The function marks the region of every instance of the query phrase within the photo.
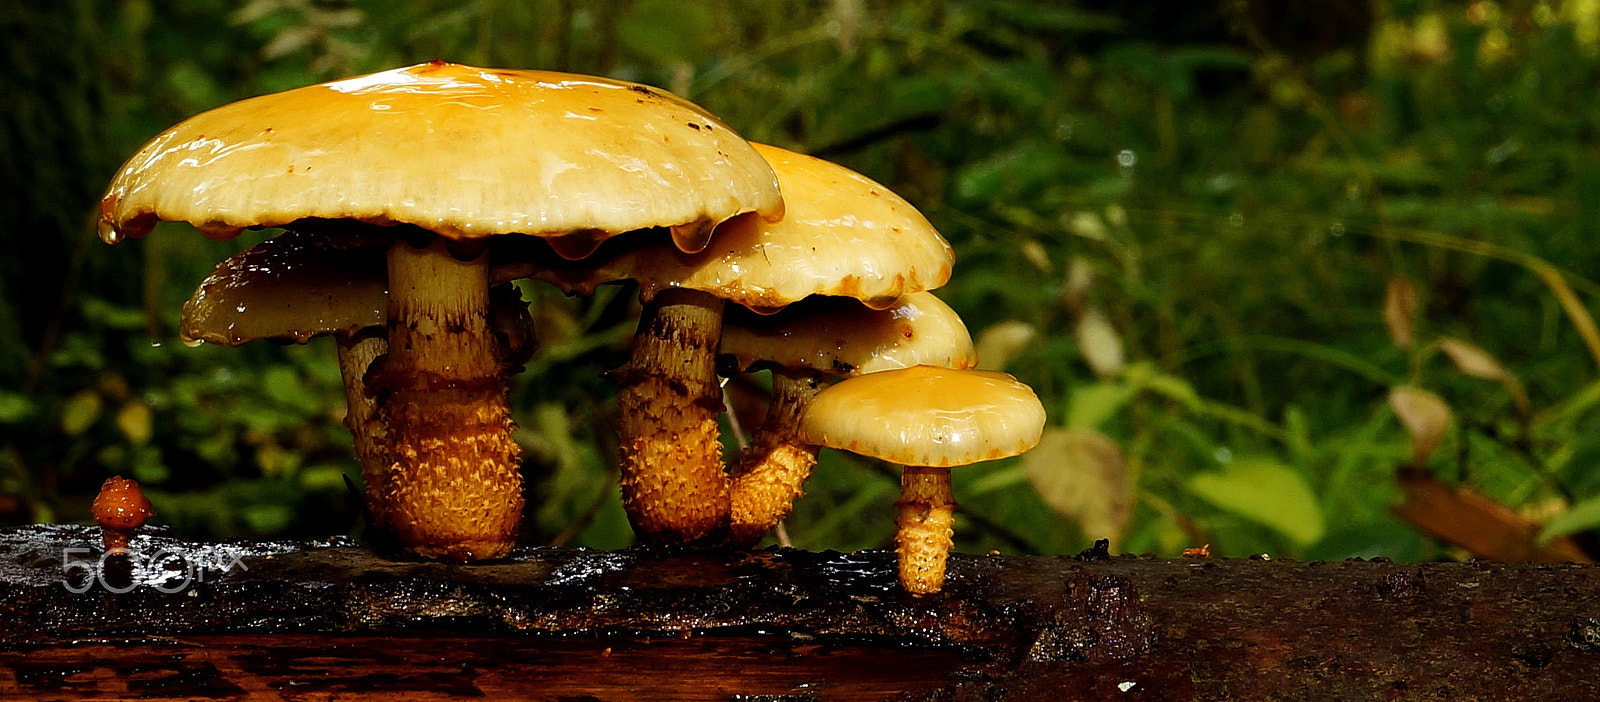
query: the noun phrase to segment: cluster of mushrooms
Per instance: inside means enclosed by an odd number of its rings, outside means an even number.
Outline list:
[[[523,508],[519,455],[506,398],[507,380],[534,351],[527,306],[510,282],[526,278],[544,280],[571,294],[587,294],[608,281],[637,280],[644,308],[628,362],[612,374],[619,386],[620,480],[628,516],[641,540],[670,544],[753,546],[789,512],[824,445],[905,465],[897,533],[902,585],[915,594],[940,591],[953,530],[949,467],[1018,454],[1037,443],[1045,415],[1033,392],[1007,375],[976,370],[971,338],[953,311],[926,291],[947,282],[953,261],[950,246],[914,208],[885,188],[838,165],[771,146],[750,144],[704,109],[655,88],[610,79],[528,70],[482,69],[437,61],[235,102],[196,116],[155,137],[117,173],[101,205],[101,236],[108,242],[146,235],[157,221],[185,221],[212,238],[228,239],[249,228],[282,227],[286,232],[223,261],[183,308],[184,340],[236,345],[255,339],[335,336],[371,523],[416,556],[464,562],[502,557],[512,549]],[[767,416],[735,466],[725,466],[717,422],[723,408],[718,372],[772,370],[773,397]]]

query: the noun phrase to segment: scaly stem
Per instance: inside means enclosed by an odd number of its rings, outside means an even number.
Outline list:
[[[942,590],[948,554],[953,545],[953,514],[955,506],[948,468],[906,466],[903,470],[901,498],[895,503],[898,509],[896,539],[900,582],[904,589],[915,595],[933,594]]]
[[[511,436],[513,428],[505,395],[504,366],[489,321],[488,251],[467,262],[453,257],[442,238],[419,250],[400,238],[389,248],[389,349],[382,371],[370,380],[379,392],[379,418],[387,424],[391,442],[389,466],[369,489],[371,504],[384,506],[383,524],[412,552],[425,557],[469,561],[500,557],[512,549],[523,506],[518,448]]]
[[[629,363],[614,373],[621,386],[619,396],[620,467],[624,506],[640,539],[660,543],[712,542],[724,537],[729,515],[729,484],[723,464],[717,419],[723,408],[714,368],[724,302],[719,298],[696,290],[670,289],[659,293],[647,304],[636,334]]]
[[[352,433],[354,451],[361,467],[363,481],[367,488],[367,506],[370,519],[375,523],[384,523],[390,511],[388,505],[379,501],[377,496],[390,494],[394,489],[381,485],[389,476],[388,427],[380,418],[377,398],[365,381],[367,372],[375,360],[387,353],[388,340],[374,327],[355,335],[340,334],[336,338],[339,364],[347,398],[347,415],[343,423]]]
[[[736,546],[748,547],[760,540],[789,513],[795,500],[803,494],[802,487],[816,462],[817,448],[803,444],[798,437],[800,418],[806,405],[820,391],[816,375],[810,373],[795,378],[782,370],[773,371],[773,396],[766,418],[754,434],[754,441],[743,453],[732,482],[730,540]]]

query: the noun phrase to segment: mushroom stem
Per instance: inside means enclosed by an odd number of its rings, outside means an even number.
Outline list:
[[[347,414],[343,424],[352,432],[354,450],[361,467],[363,481],[367,488],[367,509],[373,524],[387,523],[390,507],[378,497],[393,493],[394,488],[384,484],[390,477],[390,457],[387,451],[388,427],[379,415],[379,406],[373,390],[366,384],[366,375],[375,360],[387,353],[388,341],[375,327],[353,335],[337,334],[337,354],[347,401]]]
[[[624,505],[637,534],[645,541],[668,543],[712,541],[725,537],[729,511],[729,483],[724,468],[717,420],[723,409],[714,367],[724,304],[722,300],[704,292],[671,288],[654,296],[645,308],[628,363],[614,373],[619,381],[619,451]]]
[[[372,504],[385,506],[382,526],[393,532],[407,549],[420,556],[464,561],[501,557],[512,549],[523,506],[518,448],[511,436],[513,427],[505,394],[504,365],[489,321],[488,250],[484,249],[468,262],[455,258],[442,239],[435,238],[427,248],[415,248],[402,237],[389,248],[388,352],[381,371],[367,378],[379,395],[379,420],[386,423],[391,440],[388,466],[370,488]]]
[[[817,448],[803,443],[798,436],[800,419],[805,407],[819,391],[818,376],[813,373],[795,376],[780,370],[773,370],[773,395],[766,418],[753,435],[753,442],[743,453],[732,478],[730,540],[736,546],[750,546],[760,540],[788,514],[795,500],[803,494],[802,486],[816,463]]]
[[[953,515],[955,506],[948,468],[905,466],[902,475],[902,494],[896,505],[898,509],[896,538],[899,576],[902,587],[914,595],[939,593],[943,585],[948,554],[953,545]]]

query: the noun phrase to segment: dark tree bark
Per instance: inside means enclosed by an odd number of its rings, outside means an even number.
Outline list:
[[[100,559],[99,531],[81,527],[27,527],[0,534],[0,695],[76,699],[111,697],[349,699],[478,697],[540,699],[826,699],[1055,700],[1316,699],[1600,699],[1600,567],[1487,563],[1396,564],[1353,560],[1339,563],[1113,557],[1091,550],[1077,557],[953,556],[946,591],[918,599],[899,591],[890,552],[715,551],[518,549],[507,561],[460,566],[387,560],[348,541],[196,544],[149,532],[134,539],[130,556]]]

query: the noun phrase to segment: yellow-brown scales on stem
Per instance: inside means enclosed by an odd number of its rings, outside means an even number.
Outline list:
[[[646,306],[630,364],[616,374],[621,386],[624,499],[642,536],[653,541],[721,541],[733,510],[735,543],[753,543],[785,514],[814,463],[811,450],[792,441],[783,421],[760,428],[729,487],[716,432],[721,407],[714,358],[723,339],[724,306],[731,302],[730,317],[744,317],[737,308],[768,314],[814,296],[842,296],[863,312],[893,308],[903,296],[938,287],[948,280],[954,259],[950,246],[915,208],[882,185],[836,164],[775,147],[755,144],[775,171],[786,202],[786,217],[773,223],[742,216],[719,226],[705,250],[686,254],[659,237],[620,239],[605,244],[590,258],[564,265],[537,265],[538,255],[514,256],[507,267],[525,266],[527,271],[507,274],[542,278],[569,292],[589,294],[600,284],[625,279],[638,280]],[[689,494],[690,474],[721,482],[720,510],[703,510],[691,529],[660,528],[670,517],[690,525],[689,501],[666,502],[673,494]],[[814,382],[807,373],[788,378],[779,374],[772,416],[796,415]],[[649,468],[657,463],[681,466],[678,473]],[[813,353],[812,340],[804,340],[798,353]]]

